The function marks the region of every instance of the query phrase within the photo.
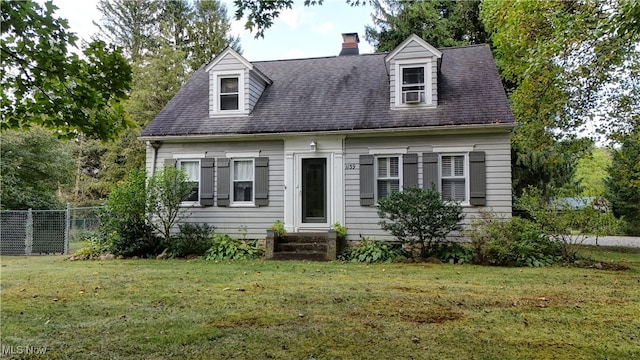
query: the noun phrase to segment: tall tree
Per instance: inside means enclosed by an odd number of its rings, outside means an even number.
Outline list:
[[[58,190],[67,187],[72,179],[73,167],[73,160],[70,152],[65,143],[43,128],[35,127],[28,131],[7,130],[3,135],[0,150],[0,171],[3,175],[0,179],[0,209],[60,209],[63,205],[57,194]]]
[[[218,0],[194,0],[193,5],[186,0],[99,0],[98,9],[102,14],[101,22],[95,22],[101,31],[101,37],[123,47],[134,64],[143,64],[147,55],[155,56],[162,46],[167,45],[176,50],[181,50],[193,72],[229,45],[240,51],[239,38],[228,35],[231,25],[225,5]]]
[[[139,126],[146,126],[177,92],[186,81],[190,73],[189,68],[185,60],[185,55],[183,51],[177,50],[168,45],[162,45],[159,49],[146,55],[144,60],[134,64],[133,79],[133,85],[129,100],[125,104],[125,109]]]
[[[612,163],[608,170],[609,176],[606,180],[606,198],[610,201],[614,215],[619,216],[624,216],[628,224],[627,232],[631,235],[640,235],[640,129],[637,129],[626,137],[620,148],[613,152]]]
[[[231,47],[240,53],[241,50],[238,37],[233,37],[226,35],[230,32],[231,26],[230,18],[227,15],[227,10],[225,5],[217,0],[195,0],[194,6],[195,10],[193,17],[193,22],[190,28],[190,52],[188,56],[189,63],[194,70],[211,61],[214,55],[219,53],[227,47]]]
[[[0,97],[0,110],[2,114],[0,129],[28,128],[34,124],[56,129],[60,136],[73,137],[78,132],[88,133],[102,139],[113,138],[130,125],[124,113],[121,102],[129,89],[131,78],[130,66],[117,50],[100,41],[91,42],[83,50],[83,58],[69,50],[76,45],[77,36],[69,31],[67,21],[54,16],[56,8],[51,1],[45,2],[43,7],[31,0],[21,1],[4,1],[0,2],[2,35],[0,39],[2,90]]]
[[[369,42],[374,45],[377,51],[390,51],[412,34],[416,34],[432,45],[438,47],[454,46],[484,43],[488,38],[483,26],[479,19],[479,1],[458,1],[436,0],[432,1],[390,0],[373,0],[374,14],[372,14],[373,26],[366,25],[366,37]]]
[[[144,54],[146,49],[153,45],[154,40],[153,35],[158,33],[158,24],[159,8],[160,2],[152,0],[99,0],[97,8],[103,16],[99,22],[94,21],[94,25],[100,30],[100,37],[109,42],[117,45],[123,48],[130,59],[137,62]],[[164,4],[172,2],[168,1]]]
[[[160,5],[161,9],[159,16],[159,34],[164,39],[164,43],[174,48],[186,52],[189,42],[189,29],[192,23],[193,11],[193,5],[187,0],[163,0]]]
[[[579,159],[576,166],[576,177],[581,183],[583,190],[581,195],[587,197],[597,197],[605,195],[605,180],[607,176],[607,169],[611,166],[612,158],[610,149],[601,147],[592,146],[589,153]]]
[[[89,138],[84,138],[76,145],[76,153],[79,157],[75,200],[87,204],[103,198],[130,171],[144,166],[145,152],[144,144],[137,140],[141,129],[164,107],[186,81],[193,71],[210,60],[213,54],[218,53],[229,45],[239,50],[238,39],[227,35],[230,29],[230,22],[224,6],[218,0],[190,2],[186,0],[162,0],[149,5],[146,0],[104,0],[100,2],[102,36],[123,45],[132,62],[133,74],[130,98],[123,104],[128,116],[135,125],[115,141],[103,144]]]
[[[612,134],[627,128],[640,99],[629,95],[638,92],[640,80],[637,70],[640,53],[636,50],[640,41],[640,32],[626,27],[638,19],[629,18],[634,6],[626,8],[627,0],[587,1],[520,1],[484,0],[481,6],[481,18],[491,37],[494,53],[516,120],[520,125],[512,135],[515,165],[526,171],[520,173],[513,171],[516,196],[521,189],[516,184],[534,182],[548,174],[553,175],[557,183],[564,183],[563,174],[556,172],[560,168],[575,169],[574,159],[587,149],[584,141],[576,139],[584,125],[597,116],[604,119],[600,132]],[[612,108],[608,104],[623,103],[628,106]],[[564,141],[565,145],[557,146],[558,141]]]
[[[627,125],[632,113],[639,109],[640,98],[629,97],[630,91],[637,91],[640,86],[640,76],[637,71],[640,58],[640,31],[637,26],[640,3],[632,0],[580,1],[517,1],[485,0],[481,7],[481,17],[492,38],[495,57],[510,96],[514,114],[524,130],[515,138],[516,142],[523,142],[534,138],[536,143],[545,138],[556,139],[577,131],[590,119],[597,117],[605,119],[601,131],[611,133],[619,125]],[[620,101],[634,103],[615,112],[606,104]],[[546,130],[559,130],[553,134]]]

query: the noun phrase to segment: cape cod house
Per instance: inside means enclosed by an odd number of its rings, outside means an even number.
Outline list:
[[[436,49],[417,36],[411,36],[390,53],[358,54],[358,34],[343,34],[342,50],[339,56],[290,60],[250,62],[232,49],[226,49],[207,65],[200,68],[140,135],[147,145],[146,167],[149,174],[166,164],[182,167],[195,185],[193,195],[183,203],[189,222],[208,223],[216,227],[218,232],[238,234],[241,227],[246,229],[248,238],[265,238],[266,231],[275,220],[282,220],[288,232],[325,231],[336,221],[348,228],[347,240],[356,240],[363,236],[379,239],[390,238],[378,225],[376,200],[407,185],[430,187],[434,182],[444,198],[459,201],[469,215],[486,209],[510,217],[512,202],[509,134],[514,122],[489,46],[483,45]]]

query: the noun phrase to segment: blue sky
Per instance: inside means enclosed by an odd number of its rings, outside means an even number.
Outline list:
[[[372,10],[370,6],[354,7],[349,6],[344,0],[325,0],[323,6],[303,7],[303,0],[295,0],[294,7],[281,13],[280,17],[274,21],[274,25],[265,31],[264,39],[255,39],[253,34],[244,29],[244,21],[234,21],[232,25],[232,34],[240,36],[244,56],[250,61],[330,56],[336,55],[340,52],[342,40],[341,34],[345,32],[358,32],[360,36],[360,53],[371,53],[373,49],[364,38],[364,29],[366,24],[371,24],[370,14]],[[97,0],[54,0],[54,4],[59,7],[56,15],[68,19],[72,31],[76,33],[80,38],[87,40],[97,31],[91,21],[98,21],[101,16],[96,8]],[[228,15],[233,19],[234,11],[233,0],[222,0],[227,6]]]

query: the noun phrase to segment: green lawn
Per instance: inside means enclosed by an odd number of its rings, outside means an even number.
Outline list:
[[[598,259],[615,261],[631,266],[633,270],[619,271],[560,267],[538,268],[508,268],[423,264],[390,264],[368,265],[334,262],[330,263],[246,261],[217,263],[198,260],[153,260],[65,261],[63,257],[1,257],[1,341],[5,357],[38,358],[33,354],[16,354],[27,347],[46,348],[43,358],[164,359],[171,358],[312,359],[640,359],[640,252],[636,249],[623,252],[590,248],[583,251]]]

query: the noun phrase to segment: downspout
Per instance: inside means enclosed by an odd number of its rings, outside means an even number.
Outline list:
[[[156,164],[157,158],[157,151],[160,146],[160,142],[156,141],[147,141],[147,145],[150,145],[152,148],[152,164],[150,172],[151,177],[155,175]]]

